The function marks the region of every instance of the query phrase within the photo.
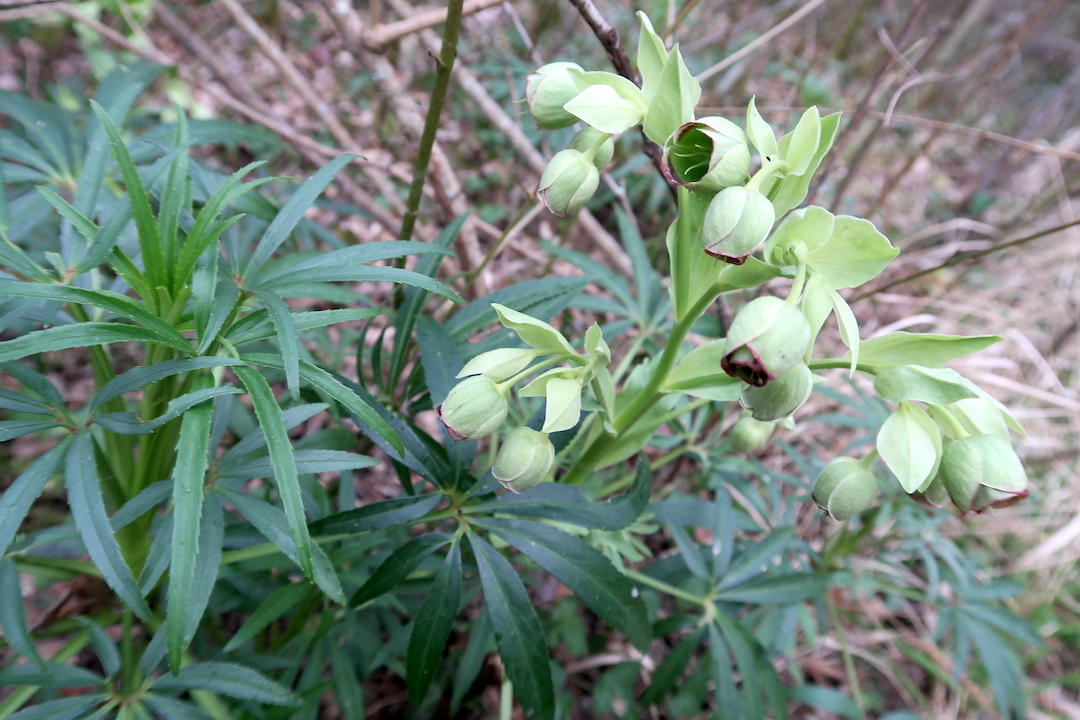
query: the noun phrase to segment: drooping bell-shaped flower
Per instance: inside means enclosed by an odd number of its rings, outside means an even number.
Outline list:
[[[500,450],[492,469],[493,474],[503,486],[515,493],[520,493],[533,487],[544,480],[553,466],[555,459],[555,448],[547,434],[527,427],[522,427],[514,430],[507,438]]]

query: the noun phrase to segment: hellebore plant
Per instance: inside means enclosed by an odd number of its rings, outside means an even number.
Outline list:
[[[638,59],[641,87],[613,73],[589,72],[568,61],[545,65],[528,78],[526,94],[532,116],[539,128],[556,129],[584,123],[570,147],[556,154],[539,182],[538,197],[555,215],[570,215],[588,203],[610,158],[611,138],[637,126],[663,149],[662,172],[677,189],[678,213],[666,236],[671,270],[671,322],[662,354],[642,363],[629,382],[607,370],[610,354],[596,325],[586,334],[584,356],[550,325],[497,305],[498,317],[533,350],[494,350],[472,360],[442,407],[442,417],[454,437],[479,438],[503,424],[506,395],[512,387],[540,373],[517,392],[520,397],[545,397],[547,411],[541,430],[514,429],[495,460],[494,476],[517,493],[559,473],[558,482],[580,485],[595,470],[636,454],[649,438],[637,426],[656,428],[656,414],[673,413],[670,397],[683,395],[715,401],[739,401],[746,414],[731,428],[730,441],[737,451],[751,452],[766,444],[775,423],[788,423],[812,392],[816,372],[841,367],[873,378],[877,394],[897,407],[878,433],[876,450],[863,459],[839,458],[829,463],[814,486],[813,498],[835,520],[847,520],[874,505],[878,487],[870,466],[879,456],[906,492],[931,505],[950,501],[964,514],[1010,505],[1028,494],[1026,476],[1009,440],[1009,430],[1023,431],[1012,415],[966,379],[941,365],[999,341],[998,336],[962,337],[898,332],[862,342],[854,315],[838,291],[859,286],[878,276],[899,251],[867,220],[833,213],[819,206],[798,208],[839,127],[839,113],[822,117],[813,106],[779,139],[750,99],[744,129],[725,117],[694,117],[701,90],[676,48],[668,50],[641,13]],[[720,295],[757,288],[780,278],[789,280],[786,298],[762,293],[739,308],[725,336],[686,351],[689,331]],[[814,359],[814,342],[830,315],[835,315],[848,357]],[[556,462],[548,434],[577,428],[578,449]]]

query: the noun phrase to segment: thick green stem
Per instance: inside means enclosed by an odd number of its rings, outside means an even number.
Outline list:
[[[400,233],[399,239],[405,241],[411,240],[418,214],[429,163],[449,85],[452,70],[456,57],[456,49],[462,15],[463,0],[450,0],[447,9],[447,16],[442,45],[439,56],[435,82],[415,162],[412,182]]]

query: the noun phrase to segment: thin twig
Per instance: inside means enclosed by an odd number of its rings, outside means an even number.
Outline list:
[[[455,12],[452,2],[448,8],[439,8],[415,14],[410,17],[394,23],[377,25],[366,32],[361,32],[361,40],[367,49],[374,52],[381,52],[389,44],[405,36],[452,21],[449,14]],[[506,0],[466,0],[461,6],[458,15],[458,22],[462,16],[468,16]]]
[[[819,6],[823,4],[826,0],[811,0],[790,16],[770,29],[742,48],[728,56],[723,60],[699,74],[696,79],[701,83],[742,59],[770,41],[775,37],[785,31]]]
[[[947,261],[936,266],[919,271],[907,276],[885,284],[852,298],[849,302],[853,303],[876,294],[884,292],[897,286],[950,267],[981,258],[999,251],[1025,244],[1033,241],[1071,228],[1080,225],[1080,219],[1054,226],[1020,238],[996,244],[975,252],[956,256]]]

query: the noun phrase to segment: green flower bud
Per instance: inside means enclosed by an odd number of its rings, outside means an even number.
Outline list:
[[[813,373],[805,363],[799,363],[796,367],[774,381],[760,387],[751,385],[743,389],[739,403],[750,411],[754,420],[770,423],[781,420],[791,415],[805,403],[811,394],[813,386]]]
[[[1027,477],[1021,462],[1009,442],[991,435],[981,434],[967,437],[949,444],[943,453],[939,473],[952,500],[962,514],[981,513],[992,508],[1001,508],[1013,505],[1028,496]]]
[[[745,132],[734,123],[721,117],[706,117],[680,126],[665,142],[662,167],[665,177],[672,183],[684,185],[693,190],[715,192],[732,186],[744,184],[749,177],[750,151]]]
[[[556,154],[549,163],[541,178],[538,189],[538,196],[551,212],[559,216],[565,216],[578,210],[585,205],[595,192],[599,184],[599,172],[591,160],[583,152],[573,149],[565,149]]]
[[[775,210],[768,198],[761,193],[741,186],[733,186],[720,191],[711,201],[706,211],[702,226],[702,243],[707,253],[731,264],[742,265],[754,250],[768,237],[775,219]]]
[[[802,359],[811,340],[811,328],[805,317],[797,307],[775,296],[762,296],[751,301],[737,313],[725,338],[724,355],[720,365],[727,374],[756,387],[761,387],[791,371]]]
[[[451,389],[438,411],[440,418],[453,438],[460,440],[474,440],[487,436],[502,424],[508,414],[508,402],[505,392],[490,378],[484,375],[477,375],[466,378]]]
[[[751,453],[763,448],[775,429],[776,424],[761,422],[744,413],[732,427],[729,437],[733,451],[741,453]]]
[[[565,104],[578,95],[580,91],[567,71],[569,68],[582,69],[578,64],[571,62],[554,62],[542,66],[526,78],[526,97],[532,117],[539,128],[553,130],[568,127],[577,122],[578,118],[564,109]]]
[[[611,162],[614,154],[614,142],[611,134],[602,132],[590,126],[586,126],[575,135],[570,145],[571,149],[577,150],[587,155],[592,151],[592,162],[599,172],[605,170]]]
[[[830,461],[824,468],[814,484],[812,494],[814,502],[828,513],[834,521],[845,521],[870,508],[875,504],[878,488],[878,484],[874,474],[862,466],[858,460],[848,457],[839,457]]]
[[[503,486],[515,493],[520,493],[533,487],[545,479],[555,462],[555,449],[547,434],[527,427],[522,427],[513,431],[507,438],[499,452],[491,472]]]

